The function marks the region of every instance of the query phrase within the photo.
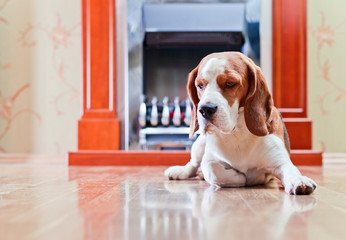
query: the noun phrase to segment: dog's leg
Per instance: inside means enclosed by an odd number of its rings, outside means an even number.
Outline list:
[[[307,177],[302,175],[299,170],[295,167],[289,159],[272,169],[272,174],[281,180],[282,183],[286,192],[293,195],[304,195],[311,194],[315,189],[317,185],[316,184],[313,180]]]
[[[201,134],[193,144],[192,146],[191,153],[191,160],[184,166],[177,166],[169,167],[165,172],[165,176],[169,178],[171,180],[180,180],[187,179],[191,177],[195,177],[198,169],[202,160],[205,148],[205,136]]]
[[[287,151],[285,147],[284,142],[280,140],[272,135],[264,138],[263,144],[258,146],[265,150],[263,155],[261,157],[263,160],[262,164],[269,172],[280,180],[286,192],[293,195],[306,195],[312,193],[316,187],[316,183],[308,177],[303,176],[297,168],[293,164],[290,159],[289,153]]]
[[[246,178],[245,174],[238,171],[227,164],[223,162],[211,160],[207,160],[204,157],[201,165],[201,169],[204,175],[204,179],[210,184],[219,187],[240,187],[245,186],[246,182]]]

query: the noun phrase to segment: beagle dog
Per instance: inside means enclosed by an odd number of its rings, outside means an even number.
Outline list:
[[[306,176],[302,176],[300,172],[292,163],[289,155],[290,149],[288,135],[280,114],[274,106],[272,97],[260,68],[250,59],[241,53],[237,52],[222,52],[211,54],[202,59],[198,66],[189,74],[187,86],[188,94],[193,103],[192,118],[190,128],[190,138],[199,130],[200,135],[194,143],[191,150],[191,160],[184,166],[175,166],[168,168],[165,172],[165,176],[172,180],[181,180],[196,176],[199,167],[204,178],[209,184],[221,187],[240,187],[253,185],[266,184],[274,177],[279,178],[287,193],[296,195],[312,193],[316,187],[316,183]]]

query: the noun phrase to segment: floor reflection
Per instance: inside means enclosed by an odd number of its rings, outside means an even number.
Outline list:
[[[157,169],[150,170],[141,168],[132,168],[130,173],[122,169],[112,170],[103,168],[101,174],[93,169],[87,169],[73,173],[70,169],[70,179],[78,182],[79,210],[84,220],[84,239],[205,239],[230,239],[234,235],[238,239],[288,239],[298,236],[302,239],[308,238],[308,219],[312,209],[318,204],[314,196],[295,196],[287,195],[280,187],[278,182],[274,181],[267,185],[248,188],[215,188],[203,181],[198,180],[182,181],[172,181],[164,180],[163,176],[157,174]]]
[[[142,186],[139,190],[135,197],[133,193],[137,191],[135,186],[128,182],[124,185],[127,198],[124,210],[124,239],[205,239],[203,224],[198,218],[194,217],[193,210],[194,209],[193,202],[188,194],[184,191],[172,193],[161,184],[157,183],[147,183],[145,187]],[[200,185],[196,180],[193,187],[198,188]]]
[[[181,181],[166,181],[163,174],[166,167],[67,167],[63,165],[38,163],[32,164],[26,162],[22,164],[1,164],[0,181],[0,227],[1,239],[115,239],[123,240],[142,239],[211,239],[215,240],[232,239],[345,239],[346,232],[345,225],[346,194],[345,173],[345,164],[327,164],[323,167],[299,167],[303,174],[310,176],[319,184],[312,196],[291,196],[284,193],[277,182],[262,187],[217,189],[211,187],[206,182],[197,180]]]
[[[253,188],[217,188],[210,186],[204,189],[199,189],[192,186],[177,185],[176,182],[167,182],[165,186],[167,190],[173,194],[177,194],[177,192],[182,191],[188,195],[192,202],[192,206],[193,218],[197,219],[202,222],[203,228],[206,234],[206,239],[228,239],[232,236],[237,236],[238,239],[248,239],[252,238],[261,239],[283,239],[287,237],[286,231],[291,219],[295,217],[295,213],[309,212],[317,203],[316,199],[312,196],[294,196],[288,195],[279,190],[275,181],[266,186],[261,186]],[[304,231],[304,221],[298,221],[299,228]],[[295,220],[293,225],[297,225]]]
[[[313,196],[289,196],[279,189],[276,182],[264,187],[228,189],[220,189],[209,186],[201,181],[180,182],[174,181],[166,181],[163,188],[161,184],[148,184],[140,190],[138,195],[132,199],[128,199],[128,203],[125,207],[126,215],[124,219],[126,239],[228,239],[234,235],[239,239],[284,239],[290,237],[294,231],[301,236],[306,235],[306,221],[304,220],[309,212],[318,203]],[[126,183],[126,191],[131,191],[131,185]],[[296,229],[293,231],[288,231],[291,227]],[[132,196],[130,192],[126,196]]]

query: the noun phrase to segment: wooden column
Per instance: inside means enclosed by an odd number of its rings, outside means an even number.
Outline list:
[[[119,149],[119,142],[120,126],[116,114],[116,100],[115,95],[116,91],[116,74],[115,69],[116,63],[115,18],[115,0],[82,0],[82,16],[83,60],[83,114],[78,123],[78,150],[115,150]]]
[[[306,0],[273,0],[273,92],[274,104],[281,112],[285,122],[289,134],[292,150],[300,150],[301,155],[302,164],[315,164],[320,165],[322,162],[322,156],[321,152],[312,151],[312,123],[311,119],[307,118],[307,67],[306,69],[307,43],[306,39],[307,28]],[[304,154],[307,160],[304,163]]]

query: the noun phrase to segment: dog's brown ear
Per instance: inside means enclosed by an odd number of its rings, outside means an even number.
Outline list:
[[[257,136],[266,136],[269,132],[271,118],[270,118],[273,106],[273,100],[270,92],[267,85],[263,74],[260,68],[254,64],[250,59],[247,64],[248,66],[248,73],[249,89],[248,94],[245,101],[244,109],[244,113],[246,125],[251,133]]]
[[[192,138],[194,134],[199,128],[197,117],[197,111],[199,100],[196,87],[195,84],[195,80],[197,76],[199,66],[198,66],[190,72],[188,76],[187,88],[188,94],[192,102],[193,108],[191,114],[192,115],[191,117],[190,130],[189,137]]]

